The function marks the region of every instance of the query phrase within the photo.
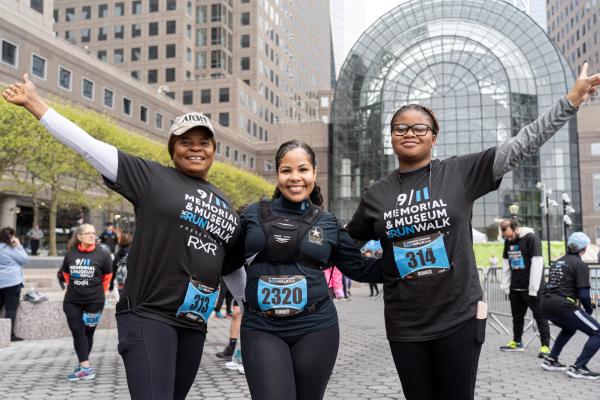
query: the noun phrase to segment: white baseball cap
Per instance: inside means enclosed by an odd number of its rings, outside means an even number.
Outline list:
[[[189,130],[195,127],[203,127],[208,129],[212,134],[214,138],[215,134],[215,131],[211,122],[209,118],[205,115],[201,113],[197,112],[191,112],[177,117],[174,121],[170,129],[170,135],[178,136],[183,134]]]

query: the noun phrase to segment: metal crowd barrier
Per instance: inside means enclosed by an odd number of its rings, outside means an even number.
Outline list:
[[[484,300],[488,305],[488,325],[498,333],[503,332],[512,337],[512,317],[508,295],[500,288],[502,281],[502,267],[486,267],[484,268],[479,268],[479,277],[484,294]],[[595,307],[593,315],[596,320],[600,320],[600,265],[595,264],[589,266],[590,272],[591,289],[590,291],[592,302]],[[525,348],[538,336],[537,327],[529,309],[525,321],[524,334],[530,330],[533,334],[530,338],[524,341]],[[549,269],[545,268],[546,279]]]

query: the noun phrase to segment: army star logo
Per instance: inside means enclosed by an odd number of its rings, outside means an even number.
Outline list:
[[[321,228],[319,227],[314,227],[309,231],[308,240],[309,243],[313,243],[318,245],[322,245],[323,243],[323,232]]]

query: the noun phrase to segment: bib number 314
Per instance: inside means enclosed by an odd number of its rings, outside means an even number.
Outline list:
[[[399,274],[402,279],[412,279],[430,276],[446,272],[450,270],[450,265],[444,244],[443,235],[439,234],[431,234],[403,241],[394,242],[394,257]]]
[[[218,297],[218,290],[204,285],[197,281],[191,279],[189,283],[184,301],[178,309],[176,313],[177,317],[201,324],[203,324],[207,322],[213,310]]]

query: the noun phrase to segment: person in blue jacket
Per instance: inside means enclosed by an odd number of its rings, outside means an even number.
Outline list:
[[[263,400],[295,399],[304,400],[322,399],[336,360],[339,343],[339,330],[336,309],[328,294],[328,284],[322,270],[334,265],[351,278],[360,281],[381,282],[383,277],[377,261],[373,259],[365,261],[355,243],[333,214],[321,209],[323,200],[317,181],[316,157],[314,151],[306,144],[297,140],[292,140],[281,145],[276,154],[277,188],[271,201],[266,200],[250,205],[242,216],[244,256],[248,261],[244,311],[241,329],[241,345],[245,372],[252,398]]]
[[[22,266],[28,262],[28,256],[16,236],[14,229],[7,227],[0,230],[0,310],[5,306],[5,318],[11,319],[11,341],[21,341],[23,339],[15,335],[15,324],[21,289],[23,286],[23,273]]]

